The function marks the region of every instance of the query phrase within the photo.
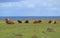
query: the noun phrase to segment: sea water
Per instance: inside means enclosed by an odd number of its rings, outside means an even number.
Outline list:
[[[0,16],[0,20],[5,20],[3,19],[8,18],[12,20],[42,20],[40,19],[45,20],[58,19],[56,20],[60,19],[60,16],[6,16],[2,17],[4,16]]]

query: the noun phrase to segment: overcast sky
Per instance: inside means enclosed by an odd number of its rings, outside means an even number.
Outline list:
[[[60,16],[60,0],[0,0],[0,16]]]

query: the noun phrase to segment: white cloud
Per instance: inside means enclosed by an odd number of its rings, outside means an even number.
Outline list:
[[[35,6],[33,5],[35,4],[29,3],[29,1],[20,1],[18,2],[10,2],[0,3],[0,7],[27,7],[30,8]]]
[[[43,7],[48,8],[53,8],[51,9],[56,8],[57,5],[58,7],[59,3],[58,1],[60,0],[23,0],[25,1],[14,2],[10,2],[0,3],[0,7],[17,7],[24,8],[22,7],[29,8],[42,8],[40,7],[45,8]]]
[[[15,15],[19,16],[18,15],[24,16],[24,15],[28,16],[31,15],[29,16],[33,15],[31,16],[35,15],[39,16],[38,15],[40,16],[41,14],[42,16],[47,15],[45,16],[50,15],[56,15],[60,14],[59,11],[60,13],[60,8],[59,4],[60,6],[60,1],[58,0],[23,0],[25,1],[12,2],[8,2],[0,3],[0,12],[1,14],[0,15],[5,16],[3,15],[7,16],[6,15],[8,16],[11,15]],[[1,7],[2,7],[2,8],[1,9]]]

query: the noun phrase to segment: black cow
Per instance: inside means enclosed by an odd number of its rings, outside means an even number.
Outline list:
[[[41,23],[43,21],[39,20],[38,19],[38,23]]]
[[[18,23],[22,23],[22,21],[18,20],[17,19]]]
[[[51,24],[52,22],[50,19],[48,23]]]
[[[26,19],[25,23],[29,23],[28,19],[27,21]]]

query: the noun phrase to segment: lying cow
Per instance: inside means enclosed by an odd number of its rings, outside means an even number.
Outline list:
[[[6,18],[5,21],[7,24],[14,24],[14,22],[9,20],[9,18]]]
[[[18,23],[22,23],[22,21],[18,20],[17,19]]]
[[[25,23],[29,23],[28,19],[27,21],[26,19]]]
[[[52,22],[50,19],[48,23],[51,24]]]
[[[38,19],[38,23],[41,23],[43,21],[39,20]]]
[[[33,23],[39,23],[39,22],[35,20]]]
[[[51,25],[52,24],[56,24],[57,22],[56,21],[52,21]]]

